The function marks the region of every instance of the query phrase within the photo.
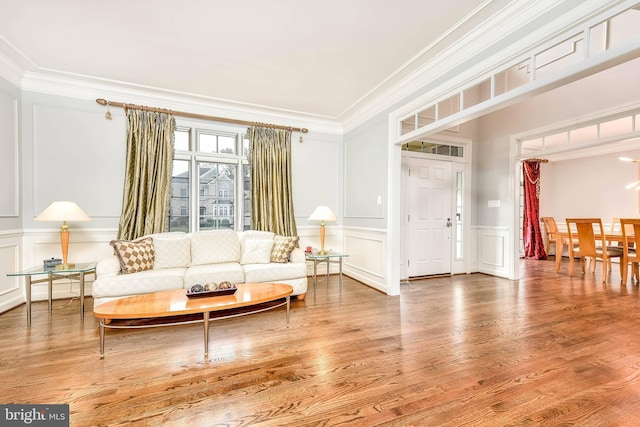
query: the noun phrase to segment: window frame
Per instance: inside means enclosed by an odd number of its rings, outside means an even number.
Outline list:
[[[248,158],[245,152],[246,132],[246,127],[233,126],[212,122],[176,118],[176,132],[188,132],[188,150],[175,150],[174,160],[188,162],[189,175],[188,232],[200,231],[200,188],[198,163],[203,162],[217,164],[226,164],[235,166],[234,208],[232,210],[232,216],[234,220],[233,229],[239,231],[250,228],[251,224],[245,224],[244,207],[244,169],[248,164]],[[225,153],[210,153],[197,151],[199,147],[198,139],[201,134],[235,138],[235,154]],[[250,217],[246,219],[250,222]]]

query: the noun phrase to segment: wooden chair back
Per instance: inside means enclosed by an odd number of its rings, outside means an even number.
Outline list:
[[[557,236],[558,230],[557,225],[554,218],[552,217],[544,217],[540,218],[542,219],[545,229],[545,231],[547,235],[550,239],[555,239]]]
[[[569,245],[570,257],[597,257],[602,258],[603,251],[598,251],[598,248],[606,247],[604,239],[604,234],[601,219],[597,218],[567,218],[566,221],[570,240],[578,244],[575,248],[574,245]],[[596,233],[601,237],[596,240]],[[606,259],[606,250],[604,253]]]
[[[629,240],[629,236],[640,236],[640,219],[634,218],[621,218],[620,220],[623,239],[624,240],[623,245],[624,255],[628,262],[639,262],[638,253],[633,249],[635,245],[634,242]],[[632,249],[631,251],[628,249]]]
[[[621,262],[622,285],[626,285],[628,276],[628,268],[629,264],[632,264],[633,275],[638,279],[639,274],[638,267],[640,260],[635,242],[630,240],[630,236],[637,237],[635,236],[640,236],[640,219],[636,218],[621,218],[620,220],[623,239],[622,245],[623,251]]]

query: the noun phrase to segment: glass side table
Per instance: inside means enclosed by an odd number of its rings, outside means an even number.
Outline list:
[[[59,270],[53,268],[44,268],[44,266],[34,267],[23,271],[12,273],[8,273],[7,276],[25,276],[26,303],[27,309],[27,326],[31,327],[31,285],[44,282],[48,282],[48,306],[49,314],[52,315],[52,289],[53,281],[63,279],[79,280],[80,284],[80,317],[84,320],[84,284],[85,274],[95,274],[96,263],[77,263],[74,268]],[[34,280],[31,276],[42,276],[46,274],[46,277]]]
[[[327,284],[329,280],[329,268],[331,263],[335,263],[339,264],[339,284],[340,292],[342,289],[342,267],[344,258],[348,257],[348,254],[341,253],[332,251],[329,251],[323,254],[315,252],[305,252],[305,256],[306,260],[313,262],[314,269],[313,274],[313,278],[314,294],[316,290],[317,278],[317,265],[322,263],[326,263],[327,268],[326,270]]]

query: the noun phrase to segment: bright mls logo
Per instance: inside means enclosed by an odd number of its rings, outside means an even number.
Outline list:
[[[5,426],[25,426],[23,425],[54,427],[61,426],[69,427],[69,405],[64,404],[62,405],[0,405],[0,425]]]

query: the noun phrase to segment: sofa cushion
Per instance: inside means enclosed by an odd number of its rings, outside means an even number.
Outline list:
[[[270,257],[271,262],[281,263],[285,263],[289,261],[290,254],[297,246],[299,238],[298,236],[293,237],[287,236],[276,235],[274,238],[274,243]]]
[[[174,269],[150,270],[144,271],[134,274],[102,277],[98,275],[92,286],[92,295],[94,298],[115,297],[127,296],[174,289],[179,289],[183,287],[183,279],[186,269],[182,268],[176,268]]]
[[[213,282],[218,283],[222,281],[228,281],[234,284],[239,283],[244,283],[244,273],[240,264],[236,262],[232,262],[230,263],[220,263],[216,264],[192,266],[187,269],[184,278],[184,288],[187,289],[196,284],[204,285],[204,284]]]
[[[232,230],[215,230],[211,231],[202,231],[191,234],[191,265],[198,265],[222,263],[233,262],[239,262],[241,258],[241,250],[239,238],[237,232]]]
[[[191,260],[191,240],[189,236],[185,234],[180,234],[176,235],[168,233],[165,235],[157,235],[153,236],[153,241],[155,252],[154,269],[158,269],[182,267],[189,267]]]
[[[277,282],[278,283],[287,279],[306,278],[306,263],[271,263],[267,264],[247,264],[242,266],[244,273],[245,283]]]
[[[121,274],[129,274],[153,269],[154,263],[154,250],[153,239],[149,238],[132,241],[113,240],[109,243],[114,247],[115,253],[119,260],[120,264],[120,270]]]
[[[259,239],[244,239],[242,242],[242,257],[240,263],[243,264],[265,264],[270,262],[272,249],[274,242],[273,240]]]

